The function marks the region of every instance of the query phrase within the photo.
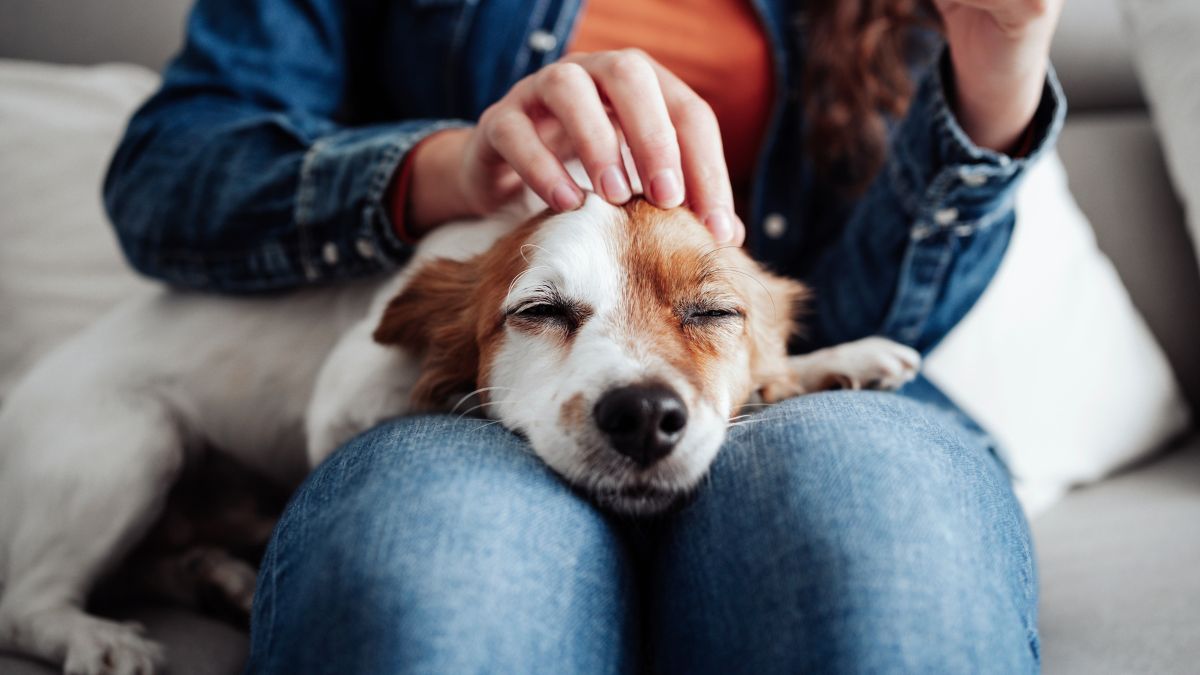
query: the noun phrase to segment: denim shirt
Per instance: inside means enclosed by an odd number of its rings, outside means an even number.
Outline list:
[[[125,254],[135,269],[177,286],[228,292],[266,291],[370,274],[398,267],[411,250],[394,232],[384,197],[394,172],[412,146],[436,130],[470,123],[520,79],[562,56],[580,12],[581,0],[198,0],[188,22],[185,47],[167,69],[161,89],[135,114],[112,162],[104,187],[105,202]],[[805,25],[802,2],[754,0],[772,50],[775,97],[745,216],[750,253],[775,270],[801,278],[816,291],[803,349],[880,333],[927,352],[966,313],[994,274],[1014,226],[1013,191],[1026,166],[1055,141],[1066,106],[1052,72],[1033,122],[1034,150],[1022,160],[977,147],[964,134],[947,102],[948,60],[940,43],[915,68],[916,95],[906,116],[889,122],[890,151],[886,163],[865,192],[852,199],[831,185],[805,154],[802,106]]]

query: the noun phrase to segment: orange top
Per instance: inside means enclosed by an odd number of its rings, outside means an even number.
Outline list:
[[[685,82],[713,108],[719,122],[724,150],[735,191],[742,194],[750,181],[769,118],[772,96],[772,67],[769,46],[758,17],[748,0],[586,0],[567,52],[590,52],[633,47],[640,48]]]

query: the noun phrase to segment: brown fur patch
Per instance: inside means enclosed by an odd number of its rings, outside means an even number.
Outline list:
[[[717,247],[699,221],[685,209],[661,210],[638,198],[625,206],[627,234],[622,260],[628,269],[629,289],[628,327],[630,339],[653,351],[686,377],[702,397],[712,400],[716,370],[733,347],[729,340],[746,339],[752,367],[745,390],[734,395],[738,406],[756,389],[786,370],[787,342],[796,327],[794,318],[808,292],[799,282],[771,274],[738,247]],[[709,303],[734,307],[745,316],[737,334],[730,334],[732,319],[698,325],[684,320],[689,307]]]
[[[582,392],[577,392],[561,406],[559,416],[560,425],[565,428],[570,429],[582,429],[587,426],[589,417],[589,412],[586,408],[586,402]]]
[[[486,252],[466,261],[435,259],[423,264],[406,286],[387,306],[373,337],[380,344],[399,346],[418,354],[421,361],[421,373],[413,389],[411,401],[416,409],[431,410],[443,407],[451,393],[478,388],[488,377],[494,355],[499,347],[505,320],[501,306],[510,282],[528,266],[521,254],[521,248],[548,214],[541,214],[501,238]]]

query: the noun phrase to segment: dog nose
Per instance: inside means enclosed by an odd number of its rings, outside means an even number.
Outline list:
[[[687,409],[681,398],[671,388],[661,385],[632,385],[613,389],[605,393],[596,404],[593,413],[597,427],[606,435],[612,448],[643,466],[649,466],[668,454],[682,436],[687,422]]]

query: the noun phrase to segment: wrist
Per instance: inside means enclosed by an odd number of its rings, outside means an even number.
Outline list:
[[[1047,56],[1015,59],[1003,68],[997,68],[995,62],[983,67],[957,58],[952,50],[951,57],[953,76],[953,107],[963,130],[976,145],[999,152],[1008,152],[1017,145],[1026,132],[1041,101],[1049,63]]]
[[[478,215],[469,206],[462,193],[460,181],[462,159],[466,142],[470,133],[469,129],[459,128],[438,131],[425,138],[412,149],[406,161],[408,173],[407,198],[396,207],[404,210],[394,214],[397,222],[403,222],[408,233],[417,238],[448,221]]]

